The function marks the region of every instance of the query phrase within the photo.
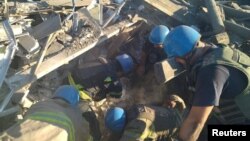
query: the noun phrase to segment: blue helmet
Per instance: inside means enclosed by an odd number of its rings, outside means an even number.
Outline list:
[[[107,111],[105,118],[105,126],[111,131],[117,133],[122,132],[125,126],[126,122],[126,115],[125,111],[121,108],[117,107],[113,108],[112,108]]]
[[[117,55],[116,59],[120,64],[122,68],[122,70],[126,73],[127,73],[133,70],[134,66],[134,64],[133,60],[130,56],[126,54],[123,54],[118,56]]]
[[[163,44],[164,40],[169,32],[169,31],[168,27],[167,27],[163,25],[158,25],[154,27],[151,31],[149,36],[149,40],[152,44],[157,45]]]
[[[67,85],[62,85],[64,86],[60,86],[56,91],[54,97],[54,98],[58,97],[56,98],[61,98],[68,102],[70,105],[75,106],[78,104],[79,100],[79,93],[73,86]]]
[[[180,26],[178,26],[171,31],[165,39],[164,43],[164,48],[165,52],[168,56],[169,57],[182,57],[191,52],[199,40],[201,36],[196,30],[188,26],[182,25]]]

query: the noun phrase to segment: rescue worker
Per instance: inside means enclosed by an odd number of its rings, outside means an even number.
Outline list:
[[[80,109],[79,110],[77,106],[79,101],[79,95],[77,90],[73,86],[65,85],[58,88],[52,98],[44,101],[39,102],[32,106],[27,112],[24,117],[22,121],[17,123],[8,129],[4,134],[0,136],[0,140],[25,141],[52,141],[50,140],[57,141],[88,141],[92,140],[89,131],[89,126],[87,121],[82,117]]]
[[[188,84],[190,85],[190,89],[194,92],[191,109],[187,117],[184,121],[180,129],[179,136],[179,140],[188,141],[195,141],[199,137],[200,133],[213,109],[215,109],[217,117],[225,124],[234,124],[239,123],[243,124],[250,120],[249,108],[250,110],[250,60],[249,56],[238,50],[222,44],[216,45],[200,41],[201,35],[195,30],[188,26],[182,25],[175,28],[169,33],[164,42],[164,49],[169,57],[175,57],[175,60],[186,68],[188,72]]]
[[[110,108],[107,112],[105,118],[105,126],[111,131],[113,135],[110,140],[115,141],[119,140],[122,141],[134,141],[141,140],[139,141],[148,140],[156,141],[171,139],[175,134],[177,129],[182,122],[182,113],[184,108],[185,110],[185,105],[182,99],[178,97],[173,97],[176,101],[178,109],[175,108],[164,108],[164,107],[144,105],[140,104],[132,106],[129,110],[125,110],[119,107]],[[181,112],[179,109],[182,109]]]
[[[121,96],[122,86],[119,80],[120,77],[123,77],[134,69],[134,64],[133,60],[129,55],[125,54],[121,54],[121,55],[116,56],[116,58],[112,60],[108,60],[104,58],[91,61],[85,63],[81,65],[83,67],[78,67],[77,69],[72,72],[72,77],[76,83],[81,85],[80,89],[85,89],[87,93],[94,97],[92,98],[97,101],[101,100],[106,97],[107,94],[112,96],[117,97]]]
[[[138,73],[138,74],[142,74],[149,68],[155,63],[167,58],[166,54],[164,51],[163,46],[163,42],[169,32],[169,30],[167,26],[161,25],[156,25],[150,32],[148,38],[148,39],[142,49],[142,52],[140,56],[139,65],[137,69]]]

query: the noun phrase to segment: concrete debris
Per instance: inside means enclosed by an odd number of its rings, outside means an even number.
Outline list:
[[[40,10],[37,9],[46,10],[48,10],[52,7],[49,7],[49,5],[43,2],[8,2],[7,5],[9,8],[9,16],[12,17],[18,16],[21,15],[26,15],[36,13]]]
[[[36,52],[39,48],[39,44],[38,41],[31,36],[27,35],[20,37],[18,41],[18,42],[21,46],[21,48],[22,46],[24,50],[25,48],[26,53],[31,53],[31,54]]]
[[[6,5],[0,1],[0,20],[3,21],[0,29],[0,118],[15,113],[23,112],[22,110],[30,107],[33,103],[50,98],[59,86],[66,83],[67,74],[76,67],[86,67],[86,61],[98,58],[104,62],[106,58],[111,59],[117,55],[123,53],[129,53],[138,65],[141,59],[139,55],[147,41],[149,32],[153,25],[158,24],[163,24],[171,28],[177,25],[183,24],[191,26],[202,34],[202,40],[208,41],[217,44],[228,44],[233,45],[250,55],[249,43],[250,36],[250,9],[248,5],[235,2],[208,0],[204,1],[198,0],[187,1],[183,0],[173,0],[169,1],[161,0],[140,0],[136,1],[122,0],[104,0],[100,1],[92,0],[80,0],[76,1],[68,0],[42,0],[34,2],[10,2]],[[90,101],[88,106],[93,110],[100,124],[100,128],[104,141],[105,135],[109,134],[104,126],[104,117],[108,108],[116,106],[128,109],[134,104],[146,104],[163,105],[166,99],[166,95],[178,93],[187,89],[175,85],[175,81],[185,81],[185,70],[171,58],[156,63],[148,68],[144,76],[142,77],[131,74],[120,79],[122,86],[122,94],[120,98],[115,98],[110,95],[99,101]],[[19,89],[24,89],[30,93],[24,94],[16,101],[11,99],[13,95],[17,95]],[[86,107],[82,106],[82,111],[86,111]],[[17,106],[19,103],[21,107]]]
[[[48,36],[52,33],[57,31],[61,29],[62,27],[60,15],[56,15],[52,17],[43,22],[36,26],[32,28],[31,32],[30,30],[30,35],[34,37],[34,38],[38,40],[41,39],[42,39]]]
[[[19,89],[27,85],[31,85],[33,81],[45,75],[85,52],[99,43],[99,37],[105,35],[101,42],[105,41],[116,34],[119,29],[130,22],[124,22],[115,26],[118,28],[107,28],[107,32],[103,33],[100,26],[89,13],[85,6],[89,5],[91,1],[80,1],[73,5],[80,8],[67,9],[63,6],[73,6],[71,1],[65,1],[55,2],[43,0],[45,1],[29,2],[8,2],[6,6],[2,1],[0,4],[0,10],[5,11],[5,13],[0,15],[1,19],[7,19],[0,28],[0,33],[1,35],[0,40],[1,54],[0,52],[1,84],[2,84],[4,80],[8,83],[4,86],[10,87],[10,91],[5,92],[0,95],[5,99],[4,104],[0,109],[3,110],[14,93]],[[46,65],[49,71],[43,67],[44,60],[52,61],[54,56],[55,62],[57,57],[68,58],[56,63],[48,63],[51,65]],[[38,89],[38,91],[41,95],[50,94],[50,92],[46,89]],[[14,64],[14,71],[7,72],[10,64]],[[43,69],[42,74],[38,76],[40,65]],[[7,29],[5,23],[11,25]],[[15,59],[11,63],[12,57],[20,59]],[[7,73],[8,78],[5,77]],[[58,7],[52,7],[56,5]],[[10,9],[7,11],[4,9]],[[13,33],[9,33],[13,30]],[[55,64],[56,67],[52,66]]]
[[[119,6],[119,8],[118,6],[114,12],[111,12],[113,13],[109,15],[111,16],[106,20],[102,26],[102,28],[104,28],[118,15],[119,15],[120,12],[123,6],[125,5],[126,1],[120,1],[122,2]]]
[[[157,80],[160,84],[165,83],[168,81],[169,81],[176,77],[182,73],[186,72],[185,71],[185,70],[180,64],[176,63],[177,62],[173,59],[175,58],[169,58],[171,59],[167,59],[161,62],[156,63],[154,66],[154,70],[155,76]]]
[[[220,11],[217,6],[215,2],[215,0],[206,0],[205,3],[208,10],[208,12],[210,19],[213,29],[214,34],[218,34],[225,31],[225,29],[222,19],[220,15],[221,15]]]
[[[217,34],[211,37],[211,41],[215,42],[213,43],[222,44],[229,44],[230,42],[229,36],[226,32],[222,32],[222,33]]]
[[[250,11],[248,10],[243,10],[238,8],[236,9],[232,7],[229,7],[229,5],[219,5],[222,6],[225,12],[226,16],[230,17],[239,18],[249,17],[250,13]]]
[[[250,38],[248,35],[250,35],[250,26],[249,28],[238,24],[234,22],[228,21],[227,20],[224,22],[227,27],[228,30],[233,32],[246,39],[249,40]]]
[[[21,25],[15,25],[11,26],[11,27],[15,36],[17,36],[23,33],[23,30]],[[8,38],[3,26],[1,24],[0,26],[0,33],[1,35],[0,40],[1,42],[4,41],[8,40]]]

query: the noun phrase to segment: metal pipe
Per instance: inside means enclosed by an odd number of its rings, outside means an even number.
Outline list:
[[[57,32],[50,34],[43,49],[42,51],[41,49],[41,52],[39,56],[39,60],[37,62],[36,66],[33,66],[35,67],[31,70],[30,75],[31,78],[29,79],[33,79],[34,76],[37,70],[41,64],[46,54],[47,50],[50,45],[54,40],[56,37],[58,33],[58,30]]]
[[[73,5],[72,11],[63,21],[62,23],[64,23],[72,17],[75,11],[75,0],[72,0],[72,7]]]
[[[102,25],[103,25],[103,7],[102,0],[99,0],[99,24]]]
[[[0,113],[3,111],[9,102],[11,98],[16,90],[13,88],[12,88],[10,92],[9,94],[8,92],[8,94],[3,101],[0,107]]]
[[[8,48],[7,46],[6,52],[4,56],[4,59],[0,61],[4,61],[3,62],[0,67],[0,87],[1,87],[6,75],[12,59],[14,56],[15,52],[17,48],[17,45],[15,37],[12,29],[8,20],[6,20],[2,22],[4,29],[8,38],[10,42]]]
[[[125,5],[126,1],[124,1],[115,11],[108,19],[103,25],[102,28],[105,28],[111,21],[115,16],[119,14],[123,6]]]

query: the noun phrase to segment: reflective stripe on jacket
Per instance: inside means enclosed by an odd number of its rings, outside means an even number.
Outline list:
[[[36,112],[32,114],[27,117],[29,119],[41,121],[49,123],[58,125],[62,127],[67,130],[68,134],[68,141],[75,141],[75,134],[74,136],[75,130],[73,124],[71,121],[64,113],[60,112]]]
[[[154,141],[165,139],[174,135],[177,130],[177,129],[181,124],[182,123],[182,119],[180,113],[176,109],[172,109],[160,107],[152,106],[137,105],[136,107],[132,108],[127,112],[128,118],[128,123],[122,136],[121,141],[133,141],[138,140],[142,141],[148,139]]]
[[[73,107],[68,104],[64,101],[60,99],[50,99],[48,100],[39,102],[31,107],[27,112],[23,120],[17,123],[8,129],[5,133],[6,137],[10,138],[14,141],[32,141],[30,140],[49,141],[53,140],[56,141],[90,141],[93,139],[90,135],[89,124],[82,116],[81,110],[77,107]]]

